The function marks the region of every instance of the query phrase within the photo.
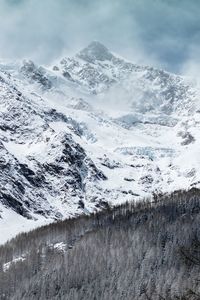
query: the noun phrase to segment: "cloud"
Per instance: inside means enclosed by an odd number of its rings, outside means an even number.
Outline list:
[[[198,51],[200,44],[199,2],[195,0],[122,0],[44,0],[40,1],[36,0],[0,0],[0,26],[1,30],[0,41],[0,56],[3,58],[32,58],[38,62],[47,63],[64,54],[70,54],[80,49],[88,44],[91,40],[99,40],[114,51],[138,63],[155,65],[176,72],[183,71],[188,60],[192,65],[193,53]]]
[[[190,77],[191,77],[195,78],[200,84],[200,54],[199,56],[200,51],[200,47],[197,45],[191,45],[189,50],[188,53],[187,59],[185,60],[181,66],[181,68],[180,73]]]

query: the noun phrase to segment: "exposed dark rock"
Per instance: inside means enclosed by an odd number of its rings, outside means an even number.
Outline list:
[[[25,187],[22,183],[18,181],[14,181],[14,184],[24,196],[25,193]]]
[[[46,172],[47,172],[53,175],[62,175],[63,171],[64,171],[64,167],[57,164],[50,163],[48,164],[44,164],[43,166]]]
[[[97,41],[93,41],[93,42],[89,44],[89,46],[81,51],[78,55],[79,58],[86,60],[84,61],[92,62],[96,60],[103,61],[107,60],[111,60],[113,57],[113,56],[106,47]]]
[[[27,218],[32,218],[29,215],[28,211],[23,205],[21,201],[14,198],[12,195],[4,193],[1,190],[0,195],[0,197],[1,201],[5,206],[10,207],[19,214]]]
[[[124,180],[130,182],[132,182],[136,180],[132,178],[129,178],[125,177]]]
[[[32,61],[26,61],[22,67],[21,66],[21,71],[22,73],[33,81],[35,81],[42,85],[43,88],[48,89],[52,88],[52,82],[47,77],[45,74],[45,70],[41,67],[37,67]]]
[[[150,175],[146,175],[148,176],[142,176],[140,179],[140,183],[143,184],[152,184],[154,180],[152,176]]]
[[[183,133],[181,135],[182,139],[183,137],[183,142],[182,140],[181,145],[186,146],[184,145],[188,145],[195,142],[195,138],[193,137],[191,133],[187,132]]]
[[[53,66],[53,71],[59,71],[59,68],[57,66]]]
[[[85,204],[84,204],[83,200],[79,200],[78,204],[78,208],[84,209],[85,208]]]
[[[64,71],[63,74],[64,77],[69,80],[73,80],[73,79],[68,71]]]

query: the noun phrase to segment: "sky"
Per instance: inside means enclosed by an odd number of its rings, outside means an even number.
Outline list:
[[[92,40],[98,40],[114,52],[136,63],[155,66],[172,72],[193,75],[198,74],[200,65],[200,57],[199,53],[200,45],[200,0],[195,0],[0,0],[0,59],[19,59],[30,58],[41,64],[49,64],[59,57],[71,55],[88,45]]]

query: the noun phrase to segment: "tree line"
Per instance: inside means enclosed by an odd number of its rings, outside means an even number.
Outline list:
[[[126,203],[116,207],[110,207],[98,213],[58,222],[39,228],[28,233],[23,233],[0,247],[0,299],[5,300],[59,299],[80,300],[122,300],[126,299],[145,300],[196,300],[200,299],[200,191],[194,188],[188,191],[178,191],[168,195],[155,195],[153,200],[148,199],[140,202]]]

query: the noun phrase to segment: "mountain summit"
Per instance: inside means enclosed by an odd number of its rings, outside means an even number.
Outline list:
[[[199,186],[200,167],[199,154],[200,143],[199,138],[200,116],[195,104],[199,94],[198,89],[182,77],[149,67],[139,66],[113,55],[105,46],[98,42],[94,42],[74,56],[64,58],[55,66],[48,68],[38,66],[33,62],[24,62],[21,66],[0,64],[0,165],[1,169],[0,184],[0,243],[19,232],[55,220],[97,211],[108,205],[108,201],[113,205],[129,201],[135,201],[161,193],[172,192],[176,190]]]
[[[109,51],[104,45],[97,41],[93,41],[85,48],[80,52],[79,52],[77,56],[84,60],[88,62],[93,62],[96,60],[103,61],[107,60],[111,60],[113,56]]]

